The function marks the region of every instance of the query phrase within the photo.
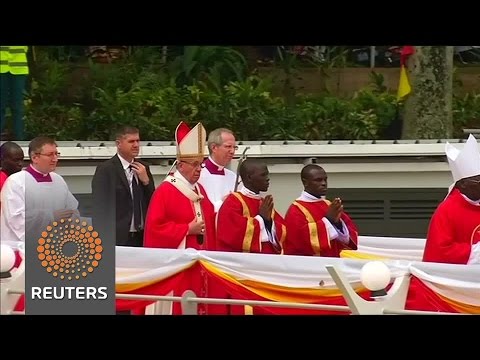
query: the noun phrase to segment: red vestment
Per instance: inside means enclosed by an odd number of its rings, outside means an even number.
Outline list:
[[[428,231],[423,257],[423,261],[430,262],[448,263],[457,264],[467,264],[469,259],[472,246],[478,242],[480,238],[480,207],[470,203],[464,198],[458,189],[454,189],[446,199],[438,206],[431,219]]]
[[[189,223],[195,219],[195,214],[193,202],[182,193],[178,189],[168,182],[162,182],[153,195],[148,210],[145,223],[144,244],[145,247],[165,248],[179,248],[184,238],[186,237],[185,248],[192,248],[200,250],[214,250],[215,238],[215,215],[213,205],[209,200],[202,186],[199,184],[200,191],[204,198],[201,202],[201,207],[205,224],[205,232],[203,245],[198,243],[196,235],[187,235]]]
[[[261,199],[253,198],[238,192],[229,195],[225,200],[218,212],[217,225],[217,250],[222,251],[279,254],[281,251],[281,245],[286,235],[285,222],[283,218],[278,212],[274,210],[272,228],[274,225],[278,244],[277,249],[271,242],[261,242],[260,223],[255,217],[259,214]]]
[[[356,225],[344,211],[341,217],[349,232],[350,240],[349,244],[345,244],[337,240],[330,240],[327,228],[322,218],[326,216],[329,206],[329,202],[322,200],[311,202],[297,200],[289,208],[285,216],[287,231],[287,235],[284,246],[284,254],[293,255],[335,257],[340,257],[340,252],[345,249],[356,249],[358,242],[358,230]],[[295,205],[296,202],[300,206]]]
[[[4,171],[0,171],[0,192],[3,187],[3,183],[4,184],[8,177],[8,176]],[[0,210],[1,208],[1,198],[0,200]]]
[[[4,182],[7,180],[8,176],[4,171],[0,171],[0,191],[3,186]]]
[[[197,235],[187,235],[189,223],[193,221],[196,217],[193,201],[191,200],[173,185],[169,181],[164,181],[155,191],[151,199],[146,217],[144,237],[144,247],[167,248],[192,248],[200,250],[214,250],[215,238],[215,217],[214,208],[212,204],[209,200],[202,186],[198,184],[201,194],[204,198],[200,202],[200,204],[205,224],[205,231],[203,244],[199,243]],[[188,288],[192,290],[200,297],[206,297],[208,292],[206,280],[206,275],[200,273],[192,275]],[[181,314],[181,308],[180,303],[175,302],[173,308],[173,314]],[[206,308],[204,304],[198,304],[199,314],[206,313]],[[181,296],[185,289],[178,289],[174,292],[174,296]]]
[[[275,210],[273,211],[272,222],[272,228],[275,227],[277,246],[269,242],[261,242],[260,222],[253,217],[259,215],[259,210],[261,203],[261,199],[247,196],[239,192],[229,194],[220,208],[217,215],[217,250],[220,251],[277,254],[281,254],[281,247],[286,235],[286,231],[285,222],[282,216]],[[250,311],[254,314],[258,313],[256,307],[236,305],[230,305],[226,307],[226,313],[232,315],[245,315]],[[227,290],[226,298],[231,298]],[[225,289],[221,295],[225,297]]]

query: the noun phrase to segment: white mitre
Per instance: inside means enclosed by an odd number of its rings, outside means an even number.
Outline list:
[[[197,125],[191,129],[189,127],[185,122],[181,121],[177,127],[175,132],[175,136],[177,147],[177,158],[179,161],[186,160],[194,160],[203,161],[205,154],[206,139],[207,137],[205,129],[201,123],[197,123]]]
[[[454,182],[450,188],[450,190],[452,189],[454,184],[459,180],[473,176],[480,175],[480,153],[476,138],[470,134],[469,137],[461,151],[449,143],[447,142],[445,147],[445,151]]]

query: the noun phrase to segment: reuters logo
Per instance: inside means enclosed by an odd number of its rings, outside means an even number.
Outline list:
[[[53,276],[62,280],[78,280],[81,278],[86,278],[99,264],[99,262],[102,258],[102,241],[96,231],[84,221],[80,225],[80,219],[73,220],[70,218],[66,220],[61,218],[60,222],[54,222],[43,231],[39,239],[37,248],[38,258],[41,262],[42,267]]]

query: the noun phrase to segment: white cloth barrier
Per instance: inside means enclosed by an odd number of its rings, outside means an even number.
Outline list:
[[[198,251],[194,249],[179,250],[172,249],[137,248],[129,247],[116,247],[116,284],[148,283],[155,279],[162,280],[190,266],[196,261],[205,261],[214,266],[221,271],[239,280],[251,280],[283,286],[299,288],[334,288],[337,287],[324,266],[328,264],[337,265],[352,284],[360,284],[360,270],[367,261],[352,259],[329,258],[302,256],[294,256],[213,251]],[[409,263],[404,261],[390,261],[389,266],[393,277],[404,275],[408,270]],[[318,285],[323,279],[322,286]]]
[[[185,250],[117,247],[116,252],[116,284],[136,284],[162,280],[188,267],[196,261],[204,261],[215,267],[224,273],[238,280],[249,280],[293,288],[325,289],[337,287],[324,266],[328,265],[336,265],[344,274],[354,289],[360,285],[360,275],[362,267],[369,260],[295,256],[224,252],[200,251],[192,249]],[[392,279],[410,273],[422,280],[432,290],[453,300],[458,302],[480,307],[480,266],[474,265],[462,265],[427,263],[402,260],[385,260],[386,265],[390,268]]]
[[[360,276],[362,267],[369,260],[258,254],[226,252],[199,251],[192,249],[183,250],[123,247],[116,247],[116,285],[136,285],[140,288],[144,285],[163,280],[182,271],[198,261],[206,263],[235,280],[246,280],[280,286],[292,289],[333,289],[337,287],[326,269],[326,265],[335,265],[344,275],[353,288],[360,286]],[[415,276],[435,293],[462,306],[469,307],[471,313],[480,313],[480,265],[466,265],[427,263],[403,260],[384,260],[385,264],[389,267],[392,279],[408,274]],[[370,239],[371,246],[376,239]]]
[[[480,307],[480,265],[464,265],[417,262],[410,266],[410,273],[423,281],[425,285],[438,294],[461,303],[467,304]]]

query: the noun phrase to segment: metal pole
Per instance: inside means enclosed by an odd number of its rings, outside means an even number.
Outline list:
[[[375,68],[375,48],[377,47],[373,46],[370,46],[370,68]]]
[[[196,298],[196,294],[192,291],[188,290],[183,293],[181,302],[181,306],[183,315],[197,315],[197,303],[190,300],[191,299]]]
[[[246,146],[238,162],[236,173],[236,178],[234,187],[233,191],[236,192],[240,183],[239,178],[240,180],[240,168],[243,162],[247,158],[246,153],[250,148],[249,146]]]

